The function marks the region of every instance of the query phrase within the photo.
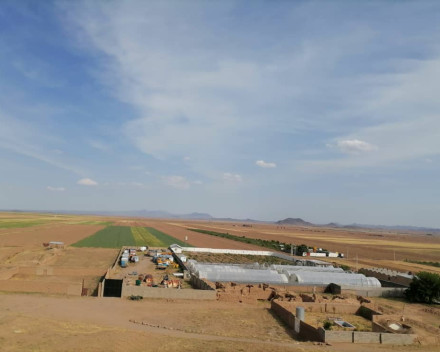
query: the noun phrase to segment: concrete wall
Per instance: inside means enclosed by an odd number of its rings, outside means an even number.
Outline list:
[[[375,332],[368,332],[346,331],[333,331],[325,330],[322,328],[318,328],[321,339],[321,341],[330,343],[334,342],[357,343],[379,344],[383,344],[406,345],[413,344],[417,336],[412,334],[398,334]]]
[[[353,334],[353,343],[360,343],[379,344],[381,340],[380,338],[381,334],[382,333],[370,332],[358,332],[354,331]]]
[[[411,334],[398,334],[382,333],[381,336],[381,343],[384,344],[405,345],[409,345],[414,343],[417,337],[417,335]]]
[[[208,290],[179,289],[167,288],[158,288],[143,286],[135,286],[127,285],[123,284],[121,297],[128,297],[132,295],[139,296],[146,298],[153,298],[176,299],[182,299],[205,300],[216,300],[216,292]]]
[[[17,292],[32,292],[54,294],[61,294],[68,295],[81,296],[82,288],[82,283],[75,283],[53,282],[46,282],[27,280],[0,280],[0,291]]]
[[[288,302],[284,301],[280,302],[277,303],[289,311],[294,312],[296,309],[296,307],[304,307],[305,312],[324,313],[345,314],[356,314],[361,306],[357,304],[320,303],[308,302]]]
[[[389,288],[385,287],[377,288],[367,288],[363,289],[359,288],[353,289],[353,287],[342,287],[342,289],[343,293],[347,293],[356,295],[360,295],[366,297],[404,297],[404,291],[407,289],[403,288]]]
[[[271,309],[284,323],[290,327],[290,328],[295,329],[295,315],[287,309],[278,303],[277,301],[273,300],[271,303]]]
[[[200,290],[214,290],[215,292],[215,287],[212,283],[204,281],[204,280],[199,278],[194,275],[191,275],[190,280],[190,282],[193,288]]]
[[[322,328],[316,328],[304,322],[300,322],[299,335],[302,339],[314,341],[329,342],[329,343],[336,342],[379,344],[392,344],[401,345],[412,344],[417,335],[403,334],[395,334],[379,332],[336,331],[326,330]],[[294,330],[296,317],[292,312],[299,306],[307,307],[314,304],[321,307],[316,309],[319,311],[327,304],[302,303],[276,302],[275,300],[271,302],[271,310],[286,324]],[[331,304],[330,307],[341,308],[335,313],[348,313],[353,314],[357,311],[353,308],[360,309],[356,305],[338,304]],[[370,314],[375,311],[370,310]],[[351,310],[353,313],[346,311]],[[348,306],[353,306],[349,308]]]
[[[318,331],[318,329],[308,324],[303,321],[300,321],[300,325],[299,334],[300,338],[307,341],[321,341],[321,337]]]
[[[374,321],[374,317],[377,316],[382,315],[382,313],[374,310],[373,309],[366,306],[360,306],[356,314],[361,316],[369,320]]]
[[[341,342],[352,343],[353,341],[353,332],[351,331],[333,331],[325,330],[322,328],[318,328],[318,332],[320,336],[320,341],[332,343],[333,342]]]

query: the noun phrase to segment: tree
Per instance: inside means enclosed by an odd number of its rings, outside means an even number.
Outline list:
[[[413,280],[410,284],[409,288],[405,292],[406,298],[412,302],[416,302],[432,304],[434,300],[440,300],[440,275],[438,274],[426,272],[420,272],[414,276]]]
[[[308,248],[307,245],[303,244],[302,243],[299,247],[298,245],[297,251],[299,255],[303,255],[301,254],[305,252],[307,253],[308,252]]]

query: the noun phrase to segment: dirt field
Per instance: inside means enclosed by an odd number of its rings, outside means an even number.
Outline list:
[[[67,245],[74,243],[83,238],[87,237],[104,228],[102,225],[74,225],[55,222],[57,223],[52,223],[23,228],[8,229],[0,233],[0,246],[21,246],[25,247],[34,246],[41,246],[43,242],[56,241],[64,242]]]
[[[205,351],[292,351],[371,352],[372,345],[338,344],[323,346],[291,340],[291,333],[269,312],[267,303],[249,304],[214,301],[196,301],[148,300],[133,302],[124,299],[0,293],[0,351],[77,351],[81,340],[81,351],[120,351],[135,348],[162,351],[180,350]],[[99,277],[115,260],[118,249],[74,248],[68,245],[96,232],[112,221],[115,225],[153,227],[183,241],[188,235],[188,242],[199,247],[242,249],[263,249],[256,246],[189,231],[187,227],[199,228],[257,238],[313,245],[335,251],[348,252],[349,258],[340,261],[354,267],[356,254],[358,266],[382,266],[408,271],[427,270],[440,271],[436,268],[400,261],[406,259],[440,261],[440,237],[367,231],[287,227],[281,229],[275,225],[253,225],[249,228],[236,223],[219,223],[187,221],[67,216],[55,216],[44,214],[0,214],[4,228],[0,228],[0,275],[15,281],[37,282],[41,284],[86,281],[86,287],[94,287]],[[409,323],[422,332],[423,346],[374,346],[374,351],[438,351],[437,329],[440,324],[440,308],[406,304],[402,301],[377,299],[387,313],[405,313]],[[68,246],[64,249],[45,250],[40,244],[49,241],[64,241]],[[38,268],[47,268],[44,275],[36,273]],[[16,227],[19,221],[27,223],[26,227]],[[398,260],[394,261],[394,252]]]
[[[268,310],[268,306],[263,304],[255,306],[211,301],[190,302],[155,300],[134,302],[115,298],[69,298],[32,295],[16,295],[2,294],[0,298],[0,344],[2,351],[40,350],[45,351],[78,351],[78,341],[81,341],[81,351],[124,351],[128,347],[162,351],[188,350],[195,351],[292,351],[371,352],[372,345],[336,344],[329,346],[317,346],[311,343],[294,341],[286,330]],[[437,351],[438,346],[392,346],[374,345],[374,351]]]
[[[66,288],[73,283],[78,285],[84,283],[84,288],[88,288],[88,294],[93,294],[100,278],[112,264],[117,254],[117,250],[100,249],[92,250],[85,248],[73,248],[69,245],[102,229],[105,225],[89,225],[89,223],[101,223],[100,219],[66,216],[58,216],[39,214],[22,214],[0,213],[1,224],[8,227],[0,229],[0,280],[13,280],[16,285],[19,280],[19,287],[25,284],[26,291],[41,291],[43,281],[48,283],[46,292],[58,292],[64,283]],[[62,241],[67,246],[63,249],[46,249],[41,244],[50,241]],[[0,281],[0,290],[10,290],[12,286],[6,281]],[[20,228],[20,224],[27,224]],[[50,283],[57,284],[52,287]]]

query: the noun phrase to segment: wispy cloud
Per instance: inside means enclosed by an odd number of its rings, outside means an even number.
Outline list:
[[[11,117],[0,111],[0,143],[0,147],[13,152],[42,162],[57,168],[63,169],[78,175],[83,174],[83,170],[73,165],[66,162],[66,157],[61,157],[62,152],[57,149],[53,149],[51,145],[55,143],[60,142],[57,137],[54,137],[47,134],[34,124],[28,121],[24,122],[17,118]]]
[[[175,176],[163,176],[162,179],[164,183],[168,186],[178,189],[182,190],[186,190],[190,188],[190,183],[185,177],[181,176],[173,175]]]
[[[242,176],[238,174],[228,173],[223,173],[223,180],[230,182],[239,183],[243,181]]]
[[[263,160],[257,160],[255,164],[260,167],[265,168],[274,168],[276,167],[276,163],[270,162],[266,162]]]
[[[355,154],[359,154],[367,152],[370,152],[378,149],[377,147],[367,142],[356,139],[353,139],[349,140],[343,140],[337,141],[335,146],[342,152],[344,153]]]
[[[98,184],[97,182],[89,178],[83,178],[77,181],[78,186],[79,185],[88,186],[97,186]]]

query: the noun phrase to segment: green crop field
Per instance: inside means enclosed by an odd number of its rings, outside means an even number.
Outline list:
[[[191,245],[175,238],[160,231],[150,227],[147,227],[148,232],[150,233],[163,243],[164,246],[168,246],[172,244],[177,244],[181,246],[188,247],[192,247]]]
[[[159,247],[167,246],[163,243],[163,242],[158,239],[147,230],[146,228],[142,227],[132,227],[131,230],[137,246]]]
[[[173,237],[153,228],[117,226],[109,226],[104,229],[99,231],[92,235],[73,244],[74,247],[90,247],[113,248],[119,248],[123,246],[137,246],[160,247],[167,247],[172,244],[178,244],[184,246],[191,246]]]
[[[73,244],[72,246],[77,247],[90,247],[113,248],[119,248],[123,246],[136,246],[136,243],[131,231],[130,227],[120,226],[109,226],[92,235]]]
[[[5,219],[7,220],[0,220],[0,228],[21,228],[28,227],[45,224],[50,222],[49,220],[45,220],[45,219],[41,220],[37,219],[33,220],[10,219]]]

